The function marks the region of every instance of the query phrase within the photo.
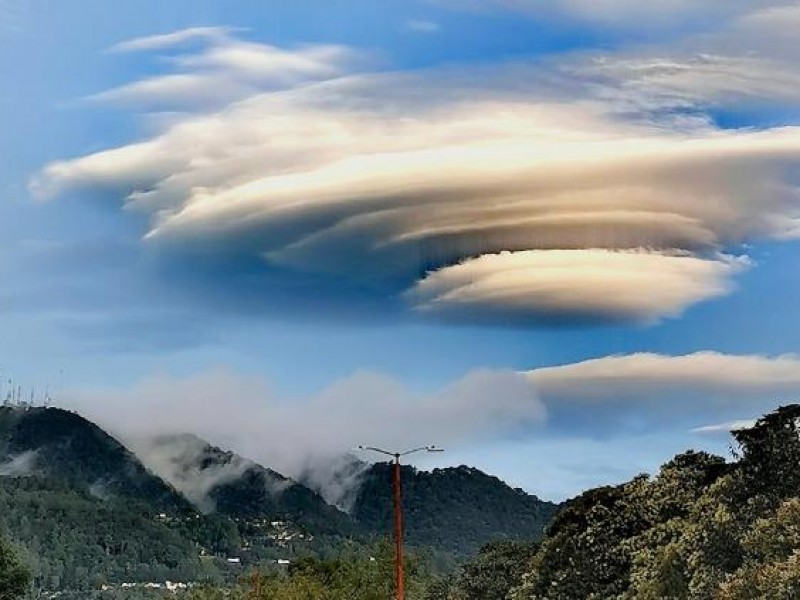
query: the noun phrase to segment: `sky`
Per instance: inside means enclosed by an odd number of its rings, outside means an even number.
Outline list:
[[[800,162],[800,2],[768,0],[657,0],[456,0],[208,1],[0,0],[0,237],[0,370],[4,396],[13,385],[81,411],[127,440],[155,433],[192,432],[294,476],[364,443],[399,449],[434,442],[448,451],[415,459],[420,467],[472,464],[546,499],[562,500],[587,488],[650,472],[688,447],[728,454],[729,430],[800,396],[799,318]]]

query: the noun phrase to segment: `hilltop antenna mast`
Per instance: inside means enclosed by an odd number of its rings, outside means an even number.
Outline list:
[[[421,447],[403,452],[391,452],[375,447],[359,445],[357,449],[361,451],[370,451],[379,453],[393,458],[393,487],[394,521],[395,557],[395,568],[396,596],[397,600],[405,600],[404,561],[403,534],[403,519],[400,459],[405,456],[419,452],[443,452],[443,449],[433,445]]]

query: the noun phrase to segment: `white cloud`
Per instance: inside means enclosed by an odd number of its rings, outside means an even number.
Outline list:
[[[317,484],[331,501],[347,503],[347,482],[337,479],[337,461],[359,444],[401,449],[435,443],[451,451],[441,457],[448,464],[465,460],[503,474],[513,465],[548,463],[534,473],[548,472],[554,480],[526,479],[528,489],[561,496],[610,479],[623,480],[646,466],[653,468],[672,454],[697,443],[724,453],[726,438],[709,435],[750,424],[741,415],[761,414],[800,395],[800,357],[788,355],[774,357],[700,352],[679,356],[645,353],[607,357],[520,373],[505,371],[475,371],[437,390],[418,393],[394,378],[374,373],[359,372],[305,398],[288,398],[275,393],[264,379],[221,369],[187,377],[151,376],[126,389],[106,389],[67,394],[68,404],[124,440],[150,468],[173,483],[197,503],[209,509],[208,492],[214,485],[236,478],[250,463],[237,460],[197,477],[184,469],[197,456],[200,442],[189,436],[153,442],[159,435],[190,433],[292,477],[307,477]],[[637,448],[655,439],[665,440],[671,451],[653,442],[645,460]],[[505,447],[510,453],[492,465],[491,454],[502,454]],[[628,453],[640,457],[630,461],[620,458]],[[586,450],[597,454],[587,461]]]
[[[800,52],[794,41],[800,17],[800,7],[795,0],[791,0],[784,2],[771,2],[755,3],[746,11],[738,11],[734,18],[723,22],[716,21],[713,26],[702,32],[695,32],[674,44],[671,50],[673,54],[684,52],[706,54],[720,57],[759,58],[768,58],[777,61],[785,61],[789,67],[795,62]],[[670,47],[661,47],[663,55]]]
[[[478,316],[498,314],[521,320],[570,318],[579,315],[607,320],[637,320],[648,322],[664,316],[678,316],[688,305],[729,292],[728,277],[743,267],[743,262],[724,257],[712,261],[689,256],[640,251],[587,250],[569,250],[529,251],[488,255],[434,272],[418,283],[413,293],[418,309],[427,312],[464,313]]]
[[[137,456],[148,469],[177,489],[191,502],[205,512],[211,512],[216,508],[211,492],[219,486],[236,481],[254,464],[236,454],[227,459],[209,463],[207,453],[207,442],[191,434],[169,435],[129,435],[124,438],[125,443]]]
[[[733,431],[750,428],[754,426],[756,422],[755,418],[747,420],[740,420],[711,425],[708,425],[692,429],[690,433],[707,434],[728,434]]]
[[[178,46],[190,41],[197,42],[194,52],[169,56],[169,62],[178,72],[150,77],[93,95],[88,100],[126,106],[161,110],[175,108],[199,110],[222,107],[268,89],[281,89],[307,82],[328,79],[342,74],[348,66],[355,66],[363,57],[347,47],[336,45],[306,45],[289,50],[266,44],[246,42],[232,37],[236,29],[217,27],[202,27],[182,30],[174,33],[136,39],[113,46],[111,51],[137,51],[156,50]]]
[[[228,40],[230,35],[240,30],[228,27],[212,26],[201,26],[188,28],[163,34],[150,35],[129,40],[119,43],[109,49],[113,52],[139,52],[164,49],[183,45],[189,42],[216,42]]]
[[[596,78],[595,83],[603,87],[610,98],[634,111],[660,110],[666,114],[672,111],[695,111],[698,117],[719,108],[734,111],[750,110],[768,115],[777,107],[796,107],[800,101],[800,71],[797,67],[800,51],[794,41],[800,18],[800,7],[794,2],[726,3],[732,10],[729,19],[722,19],[726,14],[717,12],[707,27],[701,27],[699,32],[690,27],[682,36],[667,42],[620,48],[612,52],[600,52],[568,58],[564,68],[576,79]],[[641,21],[630,13],[631,23],[637,24]],[[706,7],[709,3],[691,3],[698,7]]]
[[[544,396],[563,397],[601,402],[613,398],[628,399],[677,392],[690,388],[707,392],[722,393],[731,396],[733,402],[743,395],[779,393],[783,395],[800,392],[800,357],[793,355],[770,357],[758,355],[732,355],[713,352],[700,352],[679,356],[645,353],[609,356],[560,366],[542,368],[530,371],[529,375]]]
[[[703,418],[728,418],[730,411],[757,414],[763,402],[789,401],[800,392],[800,357],[789,355],[775,357],[700,352],[679,356],[646,353],[612,356],[523,372],[476,370],[436,390],[418,393],[390,376],[360,371],[304,398],[286,398],[276,394],[262,378],[219,369],[188,377],[152,376],[125,390],[89,390],[67,394],[69,405],[127,438],[165,434],[192,433],[292,476],[300,475],[310,462],[338,457],[360,444],[401,448],[430,444],[468,446],[475,443],[513,437],[524,431],[536,437],[546,423],[562,432],[563,423],[555,422],[565,414],[576,423],[586,416],[602,415],[593,426],[609,428],[605,435],[614,435],[613,424],[637,415],[660,421],[659,426]],[[573,436],[583,428],[577,426],[567,434]]]
[[[797,237],[800,197],[792,176],[800,161],[800,127],[730,131],[715,128],[704,113],[709,104],[762,96],[793,98],[792,71],[770,70],[762,58],[681,55],[672,61],[645,53],[545,61],[536,64],[485,67],[478,77],[474,69],[436,69],[419,73],[346,74],[352,50],[318,45],[292,50],[226,38],[177,61],[181,73],[137,82],[107,93],[118,101],[153,103],[196,100],[221,109],[191,111],[140,142],[48,165],[31,185],[43,197],[78,187],[103,187],[127,197],[127,206],[151,215],[148,243],[166,252],[173,247],[213,248],[219,260],[255,259],[300,273],[336,276],[343,286],[370,286],[390,297],[401,294],[426,310],[450,317],[483,309],[478,318],[536,317],[555,313],[562,318],[648,321],[679,314],[694,303],[726,293],[746,259],[729,257],[745,242]],[[236,85],[204,85],[207,77]],[[198,88],[213,90],[204,98]]]
[[[795,67],[769,57],[749,55],[744,56],[708,54],[692,52],[670,56],[659,55],[655,49],[652,55],[624,56],[604,56],[575,70],[587,69],[584,74],[610,78],[608,83],[616,88],[620,97],[639,103],[638,109],[652,108],[659,110],[680,109],[703,103],[730,106],[740,104],[800,103],[800,73]]]
[[[777,404],[795,402],[800,396],[800,357],[791,354],[774,357],[755,355],[733,355],[714,352],[699,352],[680,356],[645,353],[603,357],[565,365],[535,369],[528,373],[551,417],[551,424],[573,430],[591,430],[602,436],[618,436],[630,432],[664,430],[673,427],[697,429],[710,422],[733,421],[774,409]]]
[[[30,475],[34,472],[36,464],[37,451],[28,451],[10,457],[4,462],[0,463],[0,477],[22,477]]]
[[[514,11],[540,18],[564,16],[600,25],[621,28],[642,28],[676,26],[680,25],[695,27],[707,20],[714,23],[759,9],[789,5],[794,0],[706,0],[699,2],[692,0],[661,0],[645,3],[635,0],[488,0],[431,0],[434,2],[456,8],[471,10],[486,10],[497,9]]]
[[[537,425],[545,419],[545,411],[529,381],[522,375],[513,372],[475,371],[433,393],[415,393],[390,377],[363,372],[334,383],[316,395],[302,399],[286,399],[273,394],[262,379],[220,370],[182,379],[164,376],[147,378],[127,391],[102,390],[74,393],[69,404],[129,442],[134,447],[155,448],[150,444],[141,444],[136,440],[160,434],[192,433],[224,448],[228,448],[292,477],[314,472],[314,466],[339,457],[359,444],[404,448],[431,444],[459,444],[500,435],[523,425]],[[166,452],[159,448],[143,452],[143,458],[153,464],[156,471],[174,479],[175,447]],[[193,487],[193,493],[200,499],[208,492],[207,486]],[[227,468],[219,477],[229,476]]]

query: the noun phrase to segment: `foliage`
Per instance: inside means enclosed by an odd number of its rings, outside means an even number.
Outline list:
[[[30,555],[37,589],[69,589],[90,590],[106,582],[137,581],[192,580],[212,576],[214,571],[200,561],[196,545],[165,524],[151,518],[135,502],[105,501],[60,482],[35,478],[0,478],[0,531],[23,545]]]
[[[742,565],[721,587],[720,600],[740,600],[756,598],[793,598],[800,597],[800,499],[793,498],[782,503],[774,513],[758,519],[744,535],[742,542],[745,557]]]
[[[0,537],[0,600],[14,600],[23,596],[28,589],[30,577],[28,569],[22,564],[9,543]]]
[[[752,428],[733,432],[739,447],[737,463],[727,464],[721,458],[698,452],[684,453],[663,466],[655,478],[640,476],[625,484],[588,491],[570,503],[555,519],[519,586],[511,592],[514,600],[600,599],[637,600],[675,599],[700,600],[788,599],[800,597],[800,438],[798,434],[799,405],[783,407],[759,420]]]
[[[122,497],[146,502],[155,512],[166,511],[174,512],[191,510],[190,504],[172,488],[146,470],[139,460],[120,443],[97,426],[72,412],[55,408],[19,408],[4,406],[0,408],[0,458],[31,455],[30,474],[60,479],[76,487],[90,489],[99,497]]]
[[[535,554],[537,547],[535,543],[504,540],[499,540],[485,545],[476,556],[462,567],[454,581],[449,584],[446,596],[439,593],[441,597],[456,600],[504,600],[512,589],[520,584],[526,568]]]
[[[325,560],[313,557],[308,557],[293,564],[283,571],[254,572],[239,585],[232,589],[206,587],[194,589],[188,596],[188,600],[221,600],[226,597],[235,600],[386,600],[394,595],[394,548],[388,541],[382,541],[367,552],[358,549],[342,552],[337,558]],[[416,558],[412,556],[406,559],[406,596],[408,600],[428,600],[427,591],[432,581],[430,574]]]

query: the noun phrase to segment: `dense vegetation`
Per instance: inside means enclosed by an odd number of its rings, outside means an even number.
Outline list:
[[[394,595],[394,562],[393,545],[384,541],[367,548],[346,547],[341,549],[336,558],[324,560],[312,557],[298,561],[284,569],[265,573],[255,572],[245,578],[241,584],[225,590],[215,587],[203,586],[192,590],[188,597],[193,600],[275,600],[386,600]],[[406,595],[408,600],[428,600],[428,592],[435,580],[425,566],[425,562],[412,556],[406,563],[407,578]]]
[[[28,570],[20,561],[11,545],[4,539],[0,536],[0,600],[14,600],[21,597],[28,589],[28,583],[30,578],[30,574]]]
[[[534,557],[528,560],[525,549],[513,550],[524,569],[500,569],[502,558],[490,562],[495,567],[488,576],[481,575],[481,555],[461,572],[461,580],[444,596],[450,600],[484,600],[491,597],[480,582],[492,579],[492,572],[504,583],[494,597],[516,600],[606,599],[767,600],[800,598],[800,440],[798,428],[800,406],[792,405],[765,416],[752,428],[732,432],[739,448],[736,462],[728,464],[722,458],[699,452],[686,452],[664,465],[656,477],[639,476],[624,484],[590,490],[575,499],[556,517]]]
[[[179,494],[160,479],[149,474],[138,459],[120,443],[97,426],[74,413],[60,409],[34,408],[23,410],[3,405],[0,409],[0,461],[5,457],[28,457],[25,471],[65,481],[74,487],[89,489],[97,497],[122,497],[144,501],[154,512],[191,510],[190,504]]]
[[[35,589],[66,589],[89,590],[108,582],[137,581],[192,580],[216,577],[216,570],[212,563],[200,561],[197,545],[174,528],[148,515],[146,506],[123,500],[105,501],[59,481],[28,477],[0,478],[0,532],[24,547],[26,561],[35,573]]]

